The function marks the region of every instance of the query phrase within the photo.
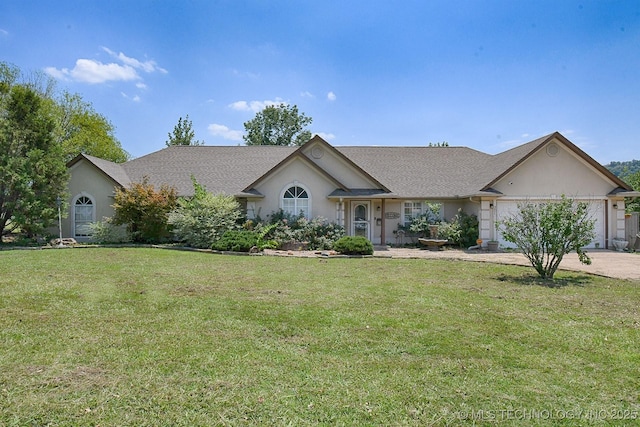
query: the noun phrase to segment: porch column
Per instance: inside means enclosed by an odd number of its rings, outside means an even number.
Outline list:
[[[625,221],[625,203],[623,198],[619,200],[613,200],[612,204],[614,219],[614,229],[613,238],[616,239],[626,240],[626,235],[625,230],[626,226]]]
[[[385,218],[386,204],[385,206],[386,199],[382,198],[384,199],[381,199],[381,233],[380,244],[382,245],[386,245],[386,241],[385,236],[386,236],[385,229]]]
[[[481,203],[479,215],[479,238],[483,240],[483,246],[486,246],[486,242],[493,239],[497,238],[497,236],[494,236],[494,222],[495,200],[481,200]]]
[[[336,204],[336,223],[339,225],[343,227],[345,226],[344,215],[344,203],[341,198]]]

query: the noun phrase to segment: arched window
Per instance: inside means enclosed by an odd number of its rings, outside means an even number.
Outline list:
[[[95,207],[92,199],[85,195],[81,195],[75,199],[73,208],[74,220],[74,237],[83,238],[87,238],[91,236],[90,224],[95,221]]]
[[[295,216],[302,214],[304,217],[308,217],[309,213],[310,198],[306,190],[300,186],[294,185],[285,190],[282,197],[282,210],[286,213]]]

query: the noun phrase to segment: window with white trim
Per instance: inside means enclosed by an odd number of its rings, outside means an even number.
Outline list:
[[[256,218],[256,213],[255,202],[247,202],[246,207],[246,215],[247,219],[252,219],[252,220]]]
[[[74,237],[90,237],[92,234],[90,226],[95,220],[95,207],[93,201],[89,196],[81,195],[75,200],[73,208],[74,210]]]
[[[402,224],[408,227],[414,219],[428,213],[430,214],[433,221],[438,221],[442,219],[442,203],[432,202],[434,203],[419,201],[403,201]]]
[[[310,200],[308,192],[300,186],[294,185],[285,190],[282,197],[281,204],[283,212],[295,216],[302,214],[303,216],[308,218],[309,214],[309,205]]]

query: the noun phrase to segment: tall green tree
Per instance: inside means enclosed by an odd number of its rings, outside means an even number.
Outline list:
[[[526,203],[519,205],[518,212],[497,223],[502,229],[503,238],[507,241],[513,243],[519,248],[542,278],[552,280],[557,269],[564,255],[572,251],[577,252],[580,262],[584,264],[591,264],[591,260],[583,248],[593,240],[595,236],[594,228],[595,222],[590,213],[588,204],[584,202],[577,202],[564,196],[558,201],[551,201],[540,203]]]
[[[303,113],[299,113],[297,106],[291,106],[281,103],[280,105],[274,106],[268,106],[260,112],[251,120],[244,123],[246,134],[242,137],[245,141],[246,145],[261,145],[300,146],[309,141],[312,135],[310,131],[304,128],[312,123],[312,118],[307,116]]]
[[[165,142],[167,147],[176,145],[193,146],[204,145],[204,141],[195,140],[195,132],[192,128],[192,122],[187,114],[184,120],[181,116],[178,121],[178,122],[171,133],[168,133],[168,140]]]
[[[9,92],[11,87],[19,83],[34,90],[42,100],[41,106],[53,119],[55,126],[53,133],[55,142],[61,146],[66,160],[70,160],[80,153],[91,155],[119,163],[129,160],[130,156],[122,147],[120,143],[114,135],[115,129],[108,119],[95,111],[91,103],[84,101],[79,94],[73,94],[65,91],[60,94],[56,91],[56,85],[54,80],[39,72],[24,75],[19,68],[14,65],[4,62],[0,62],[0,90],[4,87],[5,94]]]
[[[627,183],[636,191],[640,191],[640,171],[635,172],[635,173],[628,175],[624,178]],[[640,212],[640,198],[633,199],[629,198],[626,201],[626,212]]]
[[[50,106],[56,122],[56,140],[61,146],[67,161],[82,153],[119,163],[125,162],[130,159],[130,155],[124,150],[114,134],[115,128],[107,118],[95,111],[91,103],[84,101],[79,94],[72,94],[65,91],[59,98],[50,102]]]
[[[44,107],[44,102],[38,93],[26,85],[8,84],[4,81],[1,85],[0,100],[0,234],[19,228],[28,235],[35,236],[53,223],[57,216],[56,198],[64,195],[68,175],[61,146],[54,141],[55,122]]]

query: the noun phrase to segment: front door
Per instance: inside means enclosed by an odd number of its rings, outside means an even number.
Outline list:
[[[370,223],[370,201],[357,201],[352,203],[352,236],[361,236],[371,240],[370,231],[371,228]]]

